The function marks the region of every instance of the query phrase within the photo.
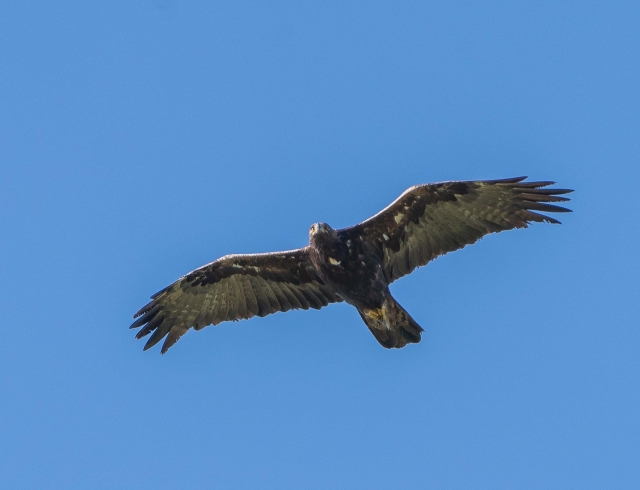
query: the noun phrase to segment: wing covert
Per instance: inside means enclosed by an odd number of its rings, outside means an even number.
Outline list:
[[[525,182],[526,176],[517,178],[486,181],[456,181],[422,185],[411,187],[389,206],[371,218],[355,226],[339,231],[347,238],[370,241],[380,251],[387,280],[391,282],[411,272],[417,267],[425,265],[436,257],[473,243],[486,234],[516,228],[523,228],[532,222],[560,222],[539,212],[567,212],[571,210],[551,204],[570,200],[559,195],[573,192],[568,189],[544,189],[556,182]]]
[[[161,352],[165,353],[179,338],[191,328],[199,330],[210,324],[216,325],[224,321],[245,319],[293,309],[319,309],[331,303],[343,301],[319,277],[312,265],[306,248],[281,252],[244,255],[228,255],[191,272],[152,296],[152,300],[133,316],[138,319],[129,328],[142,327],[135,337],[140,338],[152,333],[143,350],[150,348],[166,336]]]

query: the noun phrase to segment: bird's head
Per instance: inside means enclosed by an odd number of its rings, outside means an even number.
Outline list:
[[[316,223],[311,226],[309,232],[309,237],[311,241],[315,236],[327,235],[332,235],[336,231],[325,223]]]

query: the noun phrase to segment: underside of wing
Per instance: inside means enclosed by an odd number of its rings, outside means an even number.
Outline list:
[[[166,336],[162,349],[163,354],[185,333],[191,328],[198,330],[210,324],[215,325],[225,321],[243,319],[296,309],[319,309],[331,303],[342,301],[318,276],[309,259],[306,248],[289,251],[260,254],[226,256],[191,272],[171,285],[152,296],[152,301],[135,314],[136,321],[129,328],[142,327],[135,337],[140,338],[152,333],[144,348],[150,348]]]
[[[566,208],[552,204],[570,200],[562,195],[573,191],[566,189],[545,188],[555,182],[525,182],[526,177],[487,181],[460,181],[421,185],[410,188],[388,207],[373,217],[355,226],[339,231],[350,239],[366,240],[375,244],[381,252],[385,274],[389,283],[409,273],[438,256],[461,248],[476,241],[486,234],[510,229],[527,227],[528,223],[535,222],[560,223],[556,219],[542,214],[546,212],[569,212]]]

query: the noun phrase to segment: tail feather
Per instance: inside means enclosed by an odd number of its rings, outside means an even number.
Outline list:
[[[363,320],[371,332],[381,345],[386,348],[399,348],[403,347],[409,343],[419,343],[421,339],[421,334],[423,330],[403,308],[392,297],[388,297],[384,302],[381,308],[375,309],[358,309]]]

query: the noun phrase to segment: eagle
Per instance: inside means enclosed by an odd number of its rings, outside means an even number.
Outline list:
[[[190,272],[152,296],[151,301],[138,311],[130,328],[141,328],[135,337],[139,339],[151,334],[143,349],[148,349],[166,337],[161,350],[162,355],[190,329],[201,330],[206,326],[296,309],[319,309],[330,304],[344,301],[356,308],[364,322],[379,343],[386,348],[401,348],[410,343],[419,343],[423,329],[391,295],[388,285],[439,256],[473,243],[485,235],[515,228],[525,228],[532,222],[561,223],[543,213],[572,211],[552,203],[568,201],[563,195],[573,191],[569,189],[548,188],[553,181],[528,182],[525,176],[507,179],[476,181],[452,181],[413,186],[382,211],[357,225],[336,230],[325,223],[315,223],[309,229],[309,246],[289,251],[225,256]]]

